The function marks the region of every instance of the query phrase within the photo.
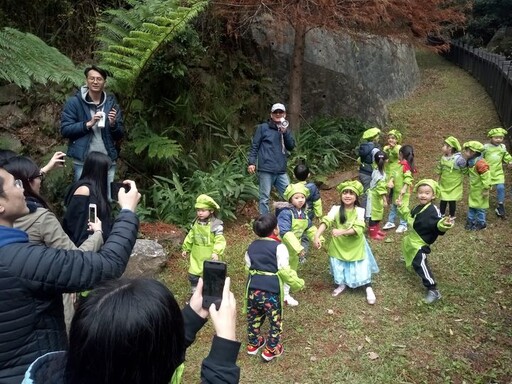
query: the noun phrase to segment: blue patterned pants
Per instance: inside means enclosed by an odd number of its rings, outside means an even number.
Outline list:
[[[249,344],[254,345],[258,344],[258,339],[261,334],[261,327],[264,321],[267,317],[270,326],[267,341],[267,346],[271,349],[276,347],[280,342],[282,331],[282,308],[279,294],[260,290],[255,290],[249,289],[248,293],[247,310],[247,322],[248,340]]]

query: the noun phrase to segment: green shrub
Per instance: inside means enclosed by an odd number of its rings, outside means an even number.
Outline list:
[[[227,159],[222,162],[214,161],[210,173],[198,170],[181,182],[176,174],[169,178],[158,176],[154,176],[154,184],[150,187],[146,198],[142,202],[140,211],[144,219],[153,219],[184,226],[190,225],[195,216],[195,210],[194,206],[197,196],[204,193],[209,195],[218,202],[221,207],[219,215],[225,221],[236,219],[236,210],[238,203],[258,198],[258,188],[255,177],[249,177],[246,172],[246,160],[244,156],[245,152],[240,150],[234,159]]]
[[[355,161],[353,150],[357,145],[362,132],[366,129],[365,124],[355,119],[335,118],[320,118],[308,124],[304,124],[300,132],[295,133],[296,148],[292,152],[288,164],[290,174],[293,174],[293,168],[301,162],[305,162],[317,179],[333,172],[340,167],[341,161]]]

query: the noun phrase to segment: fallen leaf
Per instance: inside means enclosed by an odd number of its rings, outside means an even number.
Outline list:
[[[368,352],[367,355],[368,356],[370,360],[374,360],[379,358],[379,355],[377,353],[373,352]]]

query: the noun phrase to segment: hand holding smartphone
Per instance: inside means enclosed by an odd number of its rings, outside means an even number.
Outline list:
[[[90,204],[89,205],[89,211],[88,218],[89,222],[94,223],[96,222],[97,218],[97,205],[92,203]]]
[[[203,264],[203,300],[202,307],[208,310],[211,304],[215,304],[216,309],[218,310],[221,304],[225,280],[226,279],[227,267],[226,263],[221,261],[205,260]]]
[[[127,183],[117,182],[113,182],[110,184],[111,196],[111,200],[113,201],[117,201],[118,199],[118,195],[121,188],[124,188],[126,192],[130,191],[131,187],[131,185]]]

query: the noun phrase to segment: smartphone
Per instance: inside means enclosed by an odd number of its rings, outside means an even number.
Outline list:
[[[217,311],[221,304],[224,286],[227,270],[227,264],[221,261],[205,260],[203,264],[203,302],[202,304],[203,308],[208,309],[212,303],[215,304]]]
[[[94,223],[96,222],[97,214],[97,206],[98,205],[90,203],[92,204],[89,204],[89,214],[88,216],[89,222]]]
[[[110,186],[111,192],[111,200],[116,201],[118,200],[118,194],[120,189],[123,188],[124,188],[127,193],[130,190],[131,186],[131,185],[127,183],[117,182],[111,182]]]

